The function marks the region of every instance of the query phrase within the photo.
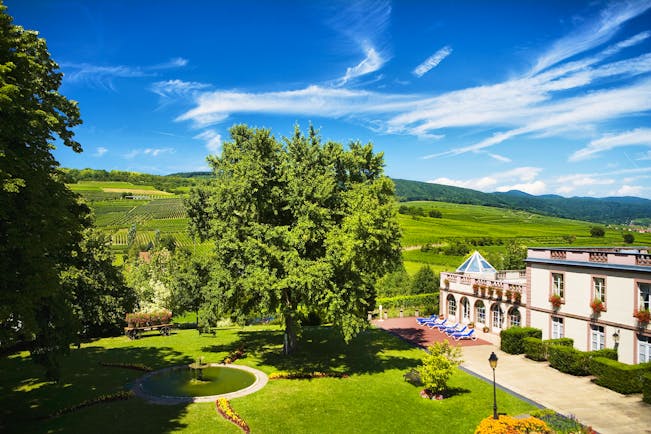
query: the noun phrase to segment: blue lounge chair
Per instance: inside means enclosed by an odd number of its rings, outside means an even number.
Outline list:
[[[456,324],[451,325],[448,323],[436,325],[433,327],[436,327],[441,332],[448,328],[456,328],[459,324],[459,322],[454,323]]]
[[[462,332],[452,333],[451,337],[452,337],[456,340],[467,339],[476,340],[477,338],[474,333],[475,333],[475,329],[471,329],[464,332]]]
[[[424,324],[426,325],[430,328],[437,328],[441,326],[448,326],[447,321],[448,321],[447,318],[446,318],[439,322],[431,322]]]
[[[450,336],[454,333],[461,333],[466,331],[468,327],[466,326],[468,325],[464,325],[461,329],[455,328],[457,327],[452,328],[452,327],[444,329],[443,331],[449,336]]]
[[[416,319],[419,324],[420,325],[424,325],[425,323],[432,322],[436,322],[438,317],[439,316],[435,314],[428,317],[422,317],[416,318]]]

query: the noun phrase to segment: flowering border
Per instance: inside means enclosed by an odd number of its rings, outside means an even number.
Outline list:
[[[150,367],[143,364],[135,363],[116,363],[104,362],[100,362],[100,366],[111,367],[115,367],[136,370],[146,372],[150,372],[154,369]]]
[[[230,364],[241,358],[243,358],[245,354],[245,350],[243,346],[241,346],[236,350],[231,352],[228,356],[223,359],[222,363],[225,364]]]
[[[302,379],[325,378],[347,378],[350,376],[348,374],[335,372],[308,372],[310,373],[296,372],[279,371],[269,374],[268,378],[271,380],[282,379]]]
[[[131,391],[121,391],[116,393],[101,395],[95,398],[85,400],[78,404],[60,409],[46,416],[47,419],[53,419],[68,413],[72,413],[87,407],[106,402],[110,402],[122,400],[128,400],[136,395]]]
[[[248,425],[232,408],[229,401],[225,398],[220,398],[215,401],[216,405],[217,412],[224,418],[236,425],[246,433],[250,433],[250,428]]]

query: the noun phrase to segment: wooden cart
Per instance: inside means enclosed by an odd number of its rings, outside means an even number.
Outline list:
[[[125,327],[124,329],[125,335],[131,339],[139,339],[144,332],[158,330],[161,335],[169,336],[171,332],[172,324],[160,324],[156,325],[137,327]]]

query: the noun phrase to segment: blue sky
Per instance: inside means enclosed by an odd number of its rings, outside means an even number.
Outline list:
[[[116,169],[162,174],[207,169],[206,154],[219,152],[233,123],[269,128],[278,137],[290,135],[295,124],[318,127],[324,140],[373,142],[376,150],[384,152],[388,176],[460,186],[486,191],[522,190],[534,194],[559,194],[565,196],[651,196],[651,1],[372,1],[349,2],[285,1],[182,2],[163,0],[126,1],[4,0],[16,24],[39,31],[65,76],[61,92],[79,102],[84,122],[75,132],[85,151],[81,155],[59,147],[54,154],[64,167]]]

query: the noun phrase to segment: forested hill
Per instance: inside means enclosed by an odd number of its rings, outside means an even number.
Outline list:
[[[511,191],[503,193],[485,193],[469,189],[422,182],[398,179],[394,179],[397,194],[401,201],[423,200],[482,205],[522,210],[540,214],[587,221],[606,223],[626,223],[632,220],[651,217],[651,200],[634,197],[609,197],[605,198],[575,197],[569,198],[553,195],[534,196],[520,191]]]
[[[566,198],[554,195],[535,196],[519,191],[513,191],[502,193],[485,193],[469,189],[409,180],[394,179],[397,195],[401,201],[410,201],[419,200],[481,205],[522,210],[545,215],[604,223],[627,223],[635,219],[651,219],[651,200],[634,197],[618,197],[600,198],[580,197]],[[198,184],[211,177],[212,172],[197,172],[177,173],[165,176],[120,171],[62,169],[63,178],[65,183],[75,183],[79,181],[124,181],[140,184],[152,185],[161,190],[173,192],[181,192],[182,188],[187,188]]]

